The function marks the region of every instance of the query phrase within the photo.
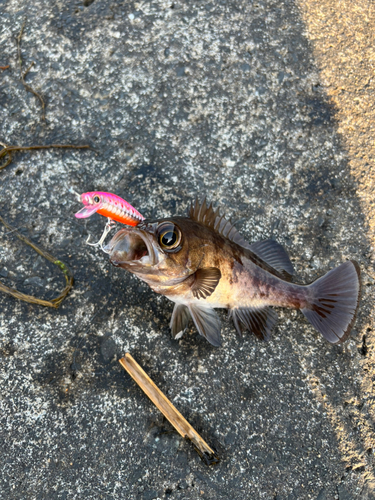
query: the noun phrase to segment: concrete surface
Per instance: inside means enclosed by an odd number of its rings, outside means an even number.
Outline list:
[[[47,151],[16,154],[13,163],[0,173],[0,216],[73,268],[75,288],[58,311],[33,306],[0,295],[0,499],[289,499],[342,500],[375,498],[374,457],[374,410],[373,257],[372,214],[353,169],[352,152],[342,132],[343,120],[351,110],[332,100],[320,71],[319,47],[310,41],[309,2],[300,10],[294,1],[143,1],[0,1],[0,65],[11,67],[0,72],[1,142],[11,145],[90,143],[96,151]],[[240,341],[223,313],[223,347],[213,348],[191,328],[179,342],[171,339],[168,324],[173,305],[121,270],[112,269],[105,254],[84,244],[88,233],[98,238],[105,222],[99,215],[83,222],[72,216],[79,207],[68,188],[81,192],[96,189],[117,192],[148,217],[182,214],[195,196],[205,195],[228,212],[249,242],[273,236],[286,247],[296,268],[296,282],[309,282],[349,257],[357,260],[363,272],[363,302],[351,339],[342,346],[329,346],[297,312],[279,310],[280,320],[270,343],[264,344],[248,334]],[[206,468],[191,446],[172,430],[119,365],[118,359],[128,350],[210,445],[216,448],[223,461],[215,468]],[[60,273],[0,227],[0,278],[5,284],[42,297],[53,298],[64,285]],[[39,101],[20,83],[16,39],[26,18],[21,45],[24,70],[35,61],[25,80],[46,99],[46,122],[42,121]],[[320,51],[334,64],[341,58]],[[362,130],[372,145],[371,128]]]

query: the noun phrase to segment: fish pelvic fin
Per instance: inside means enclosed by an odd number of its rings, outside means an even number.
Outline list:
[[[244,308],[236,307],[231,309],[230,314],[233,320],[237,332],[241,337],[242,333],[242,330],[248,330],[257,336],[261,340],[270,341],[272,331],[278,319],[277,313],[270,307],[257,308],[253,307]]]
[[[190,315],[188,307],[182,304],[175,304],[173,311],[171,320],[170,325],[171,331],[173,338],[177,339],[181,338],[184,332],[188,325],[190,319]]]
[[[188,304],[188,308],[199,334],[206,338],[212,345],[217,347],[221,345],[221,327],[219,318],[217,314],[214,309],[206,305],[204,306],[196,303]]]
[[[309,321],[323,336],[328,341],[333,344],[342,343],[349,337],[352,328],[354,324],[359,305],[361,292],[360,269],[356,261],[347,261],[331,271],[308,286],[309,290],[310,303],[305,307],[301,309],[302,312]]]

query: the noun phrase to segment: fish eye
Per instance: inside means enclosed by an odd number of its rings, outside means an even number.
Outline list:
[[[96,194],[93,198],[93,200],[95,203],[99,203],[100,201],[100,197],[97,195]]]
[[[178,236],[177,235],[175,231],[168,230],[161,235],[160,240],[161,244],[165,247],[173,247],[177,241]]]
[[[172,223],[163,223],[158,229],[158,240],[161,247],[167,251],[172,250],[177,248],[181,242],[181,231],[177,226]]]

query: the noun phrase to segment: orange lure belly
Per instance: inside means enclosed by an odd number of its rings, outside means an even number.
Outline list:
[[[135,227],[139,224],[139,221],[137,221],[130,217],[124,214],[120,215],[116,214],[113,212],[107,209],[102,208],[102,209],[97,210],[97,213],[111,219],[124,224]]]

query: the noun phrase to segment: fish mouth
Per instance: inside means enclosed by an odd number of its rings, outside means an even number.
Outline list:
[[[109,254],[111,264],[117,267],[126,267],[139,264],[142,266],[154,266],[156,263],[156,256],[149,234],[145,231],[134,228],[124,228],[116,233],[109,243],[103,249]]]

